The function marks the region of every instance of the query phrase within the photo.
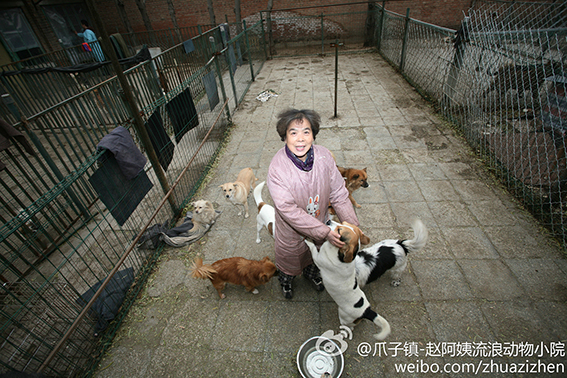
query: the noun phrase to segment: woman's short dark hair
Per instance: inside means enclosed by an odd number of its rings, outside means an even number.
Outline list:
[[[87,21],[83,19],[81,20],[80,21],[81,25],[85,25],[85,26],[89,27],[89,25]]]
[[[286,136],[287,130],[290,124],[294,121],[306,119],[310,123],[314,140],[319,131],[321,119],[320,115],[316,111],[307,109],[298,110],[296,109],[288,109],[281,112],[278,116],[278,121],[276,127],[277,131],[280,136],[282,141],[284,141]]]

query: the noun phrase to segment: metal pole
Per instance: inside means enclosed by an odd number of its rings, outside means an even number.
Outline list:
[[[405,60],[406,55],[407,43],[409,31],[409,25],[410,17],[409,19],[410,8],[407,8],[406,12],[406,16],[404,32],[403,40],[401,57],[400,64],[400,70],[403,74],[404,70]]]
[[[216,72],[219,79],[219,84],[221,88],[221,92],[223,96],[223,100],[226,102],[227,101],[227,97],[224,85],[224,83],[221,70],[220,68],[220,64],[218,60],[218,56],[220,55],[220,52],[217,52],[217,50],[214,36],[210,36],[209,39],[210,42],[213,50],[213,54],[215,65]],[[231,120],[231,117],[229,108],[228,106],[224,109],[226,109],[227,117],[228,120]]]
[[[380,51],[381,47],[381,43],[383,34],[385,18],[385,0],[383,0],[382,3],[382,11],[380,25],[378,41],[377,46],[378,51]]]
[[[336,39],[336,42],[331,44],[331,47],[335,47],[335,93],[334,114],[334,118],[337,118],[337,112],[338,92],[338,47],[344,44],[340,43],[338,39]]]
[[[250,45],[248,35],[246,21],[242,19],[242,23],[244,28],[244,35],[246,44],[246,48],[248,53],[248,58],[250,67],[251,75],[251,81],[255,81],[253,65],[252,57],[250,49]]]

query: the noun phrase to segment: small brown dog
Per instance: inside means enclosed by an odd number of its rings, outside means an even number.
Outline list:
[[[248,219],[249,215],[248,201],[247,199],[249,194],[254,187],[256,178],[251,168],[244,168],[239,173],[235,182],[231,182],[220,185],[220,188],[223,190],[225,198],[231,202],[236,206],[243,206],[245,213],[244,217]],[[241,211],[238,213],[239,217],[242,213]]]
[[[227,282],[236,285],[243,285],[247,291],[258,294],[256,287],[267,283],[276,273],[277,269],[274,263],[267,257],[260,261],[254,260],[250,260],[240,257],[233,257],[216,261],[211,265],[203,264],[202,258],[196,258],[192,267],[192,276],[195,278],[210,279],[222,300],[226,297],[222,292]]]
[[[358,204],[352,195],[354,191],[360,188],[367,188],[369,185],[367,181],[367,168],[361,169],[363,170],[352,168],[344,168],[337,166],[337,167],[341,174],[345,179],[345,185],[349,193],[349,198],[354,207],[361,208],[361,205]]]
[[[216,218],[216,213],[212,203],[206,200],[198,200],[192,203],[194,209],[193,213],[192,222],[194,226],[190,231],[196,231],[199,229],[204,229],[206,225],[210,225],[214,223]]]

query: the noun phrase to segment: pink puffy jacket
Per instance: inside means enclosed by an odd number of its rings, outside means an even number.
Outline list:
[[[345,186],[344,181],[329,150],[319,145],[313,145],[314,151],[314,158],[313,169],[308,172],[298,169],[287,156],[283,147],[275,155],[270,163],[267,180],[267,185],[276,209],[274,238],[275,238],[275,264],[283,273],[294,276],[301,274],[302,270],[313,262],[308,247],[302,240],[306,237],[313,239],[317,245],[321,245],[331,229],[324,223],[329,219],[327,204],[331,203],[341,221],[346,221],[355,225],[359,225],[354,209],[348,197],[348,192]]]

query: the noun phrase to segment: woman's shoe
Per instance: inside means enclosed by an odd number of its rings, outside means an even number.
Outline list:
[[[321,277],[314,277],[316,278],[311,278],[310,280],[315,286],[315,290],[319,292],[320,292],[326,289],[325,288]]]
[[[292,287],[291,284],[284,284],[280,286],[282,286],[282,291],[285,299],[292,299],[293,295]]]

